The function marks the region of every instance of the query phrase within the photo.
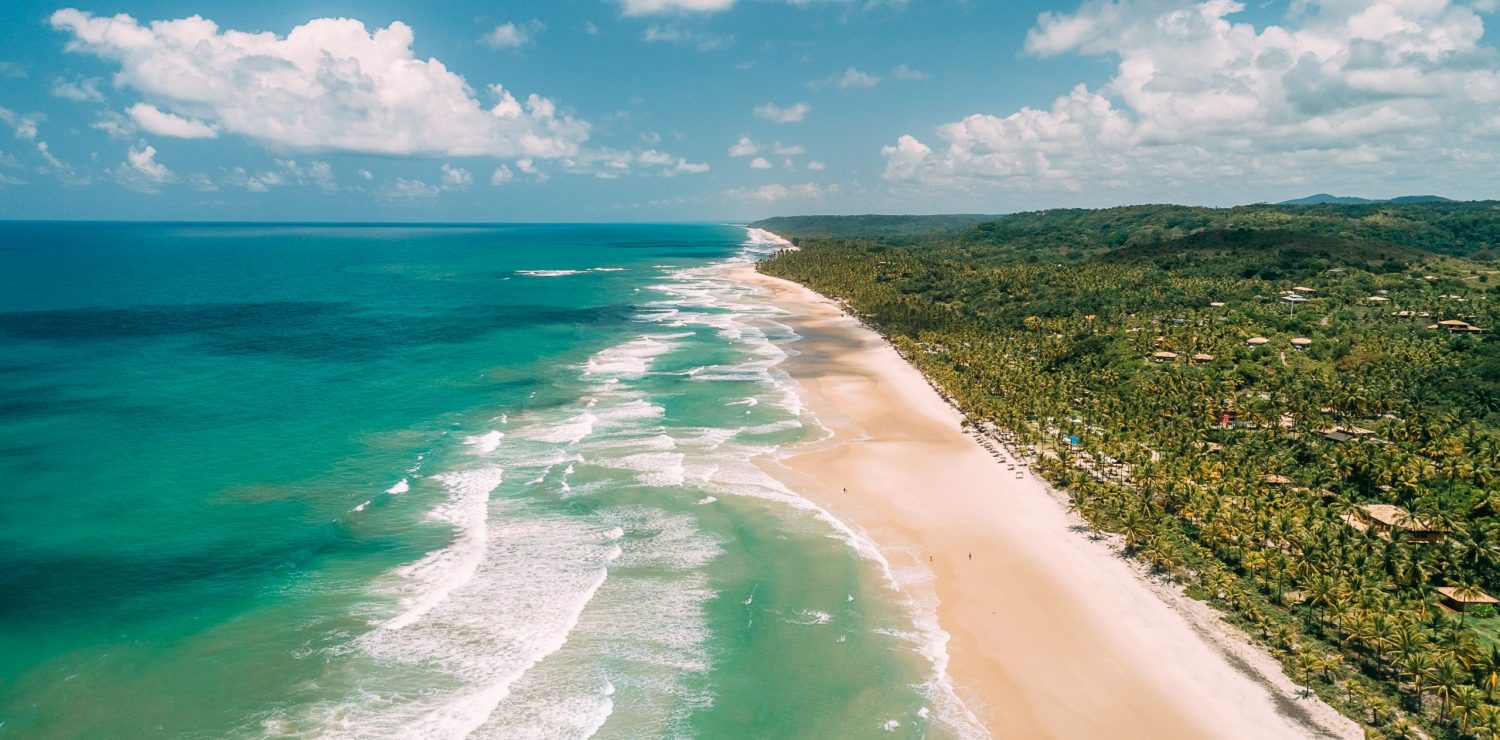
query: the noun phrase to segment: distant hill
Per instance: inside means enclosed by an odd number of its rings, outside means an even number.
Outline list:
[[[1293,206],[1264,204],[1229,208],[1213,208],[1167,205],[1139,205],[1096,210],[1060,209],[995,216],[972,215],[934,216],[811,216],[770,218],[753,224],[790,238],[876,239],[890,243],[912,244],[940,239],[967,246],[976,261],[1074,259],[1131,246],[1174,240],[1213,230],[1267,230],[1356,240],[1484,260],[1500,259],[1500,201],[1450,201],[1429,196],[1408,196],[1416,202],[1326,203]]]
[[[1381,200],[1347,196],[1338,196],[1325,193],[1320,193],[1300,198],[1281,202],[1276,205],[1296,206],[1307,205],[1355,205],[1385,203],[1394,204],[1434,203],[1445,202],[1452,202],[1450,199],[1434,195],[1410,195]]]
[[[1381,242],[1304,233],[1273,228],[1255,229],[1214,229],[1196,232],[1186,237],[1139,243],[1097,254],[1092,258],[1098,262],[1116,264],[1152,264],[1166,270],[1188,271],[1200,276],[1273,279],[1290,276],[1304,278],[1319,275],[1332,268],[1351,268],[1379,274],[1398,272],[1438,260],[1439,256],[1431,251]]]
[[[977,224],[996,220],[1002,216],[977,214],[923,215],[868,215],[836,216],[821,215],[773,217],[752,223],[751,227],[762,228],[788,238],[898,238],[918,235],[927,236],[957,232]]]

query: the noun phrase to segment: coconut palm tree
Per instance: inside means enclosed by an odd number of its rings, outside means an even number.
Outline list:
[[[1439,722],[1446,720],[1449,701],[1452,696],[1454,690],[1464,683],[1465,677],[1465,671],[1456,661],[1446,658],[1438,661],[1432,671],[1431,686],[1439,700]]]
[[[1469,734],[1471,725],[1479,718],[1484,707],[1485,698],[1482,692],[1472,686],[1466,685],[1460,685],[1453,690],[1452,699],[1454,718],[1459,724],[1459,729],[1462,734]]]

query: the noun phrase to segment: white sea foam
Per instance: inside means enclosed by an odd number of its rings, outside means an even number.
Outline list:
[[[518,681],[543,660],[564,646],[586,607],[608,578],[608,563],[621,555],[611,531],[598,524],[534,509],[524,502],[500,498],[488,502],[488,489],[500,479],[487,468],[466,474],[447,474],[442,478],[453,493],[453,507],[465,510],[476,492],[485,490],[486,503],[496,509],[496,516],[480,522],[486,533],[475,534],[472,527],[459,526],[455,544],[398,573],[397,579],[424,585],[424,595],[440,594],[440,598],[427,599],[358,639],[358,644],[380,664],[407,671],[391,688],[374,684],[349,701],[325,708],[319,723],[328,737],[464,737],[487,723]],[[579,729],[592,733],[612,709],[612,699],[596,690],[587,701],[569,707],[565,715],[587,719]],[[469,545],[478,541],[481,556],[464,576]],[[427,577],[438,572],[447,574],[439,579]],[[410,691],[412,680],[423,690]]]
[[[518,434],[534,441],[573,444],[588,436],[594,429],[599,417],[587,409],[556,424],[542,426]]]
[[[385,493],[393,495],[400,495],[409,492],[410,488],[409,479],[404,478],[386,490]]]
[[[672,350],[671,335],[642,335],[634,340],[600,351],[588,360],[585,366],[588,375],[617,380],[637,378],[647,373],[653,358]]]
[[[608,510],[601,544],[618,559],[609,565],[611,574],[591,600],[565,645],[511,684],[510,691],[472,738],[579,738],[602,727],[616,709],[615,694],[627,695],[631,726],[648,729],[653,736],[684,736],[685,721],[692,712],[710,707],[713,699],[701,677],[711,667],[704,604],[714,596],[700,567],[718,552],[717,544],[702,533],[690,516],[665,514],[653,509],[628,507]]]
[[[801,610],[796,613],[796,618],[787,620],[789,623],[808,625],[822,625],[830,623],[832,619],[832,615],[827,612],[814,610]]]
[[[641,485],[657,487],[681,486],[685,479],[684,454],[676,452],[648,452],[598,460],[598,464],[613,468],[634,471],[636,479]]]
[[[449,546],[429,553],[417,562],[395,570],[402,580],[402,612],[381,624],[385,630],[399,630],[414,623],[458,588],[472,579],[484,556],[487,512],[490,493],[502,483],[503,470],[497,466],[442,475],[436,478],[449,489],[449,499],[429,513],[429,517],[451,524],[454,529],[454,540]]]
[[[477,453],[489,453],[495,451],[499,446],[504,436],[501,432],[492,430],[482,435],[470,436],[464,439],[465,444],[469,445],[474,448]]]
[[[594,267],[586,269],[545,269],[517,270],[514,274],[531,277],[560,277],[590,273],[605,272],[621,272],[629,269],[622,267]]]
[[[517,270],[515,274],[524,276],[537,277],[557,277],[581,274],[586,271],[571,269],[539,269],[537,270]]]

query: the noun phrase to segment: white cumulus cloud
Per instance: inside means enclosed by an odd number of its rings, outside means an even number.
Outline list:
[[[753,113],[758,117],[778,123],[802,122],[812,108],[809,104],[800,102],[787,107],[783,107],[770,102],[754,107]]]
[[[771,169],[773,166],[771,162],[764,157],[757,156],[751,161],[749,165],[751,169]]]
[[[466,81],[435,58],[419,59],[413,54],[413,29],[398,21],[372,31],[356,19],[321,18],[296,26],[286,36],[223,29],[199,16],[143,24],[128,15],[101,17],[74,9],[62,9],[51,15],[52,26],[71,35],[68,50],[91,54],[120,65],[115,84],[138,91],[146,103],[165,114],[194,119],[225,133],[242,135],[284,149],[344,151],[388,155],[431,155],[553,158],[574,154],[590,132],[588,124],[558,112],[554,103],[534,94],[522,101],[497,84],[487,88],[493,104],[482,104]]]
[[[99,87],[102,80],[96,77],[82,78],[72,81],[59,78],[54,81],[51,92],[54,96],[79,102],[104,102],[104,96]]]
[[[148,132],[171,137],[192,139],[203,138],[214,138],[218,134],[214,127],[202,122],[162,111],[148,103],[138,103],[127,109],[127,113],[133,122],[142,129]]]
[[[815,80],[807,84],[810,89],[816,90],[826,87],[836,87],[840,89],[861,89],[875,87],[881,79],[877,76],[850,66],[841,73],[837,73],[821,80]]]
[[[540,33],[546,26],[539,21],[534,21],[524,25],[513,22],[508,22],[495,26],[491,31],[480,38],[479,42],[487,47],[498,50],[519,48],[533,42],[536,33]]]
[[[726,191],[724,195],[733,199],[763,202],[770,202],[790,199],[805,200],[812,200],[838,192],[838,185],[822,186],[811,182],[791,185],[773,184],[752,188],[737,188]]]
[[[36,140],[38,133],[38,125],[43,118],[40,113],[20,114],[8,108],[0,107],[0,122],[12,128],[15,138],[30,141]]]
[[[714,51],[731,47],[735,41],[733,34],[716,35],[687,29],[674,24],[675,25],[650,25],[643,31],[642,40],[648,42],[674,43],[694,46],[700,52]]]
[[[160,192],[159,185],[178,181],[178,176],[164,165],[156,161],[157,149],[147,144],[142,144],[139,148],[132,146],[128,149],[125,161],[114,170],[117,180],[125,187],[149,194],[156,194]]]
[[[752,156],[758,154],[760,150],[760,146],[747,137],[742,137],[728,149],[728,156],[735,157]]]
[[[437,196],[440,192],[440,188],[426,183],[422,181],[398,176],[395,181],[383,189],[380,194],[388,198],[403,198],[407,199],[430,198]]]
[[[469,171],[461,167],[455,167],[450,164],[446,163],[441,166],[442,178],[442,188],[448,190],[460,190],[468,188],[473,182],[473,176]]]
[[[713,12],[725,10],[734,5],[735,0],[619,0],[625,15],[646,15],[666,13],[705,12]]]
[[[887,178],[927,185],[1063,191],[1126,189],[1136,197],[1169,197],[1207,186],[1232,195],[1306,184],[1364,187],[1401,177],[1421,183],[1407,187],[1430,188],[1486,176],[1495,184],[1497,128],[1485,130],[1486,123],[1500,121],[1500,75],[1494,50],[1480,43],[1484,22],[1469,6],[1444,0],[1329,0],[1296,4],[1282,24],[1261,26],[1235,18],[1245,6],[1232,0],[1087,0],[1075,13],[1043,13],[1027,37],[1025,52],[1041,58],[1073,53],[1117,59],[1114,77],[1095,90],[1079,84],[1044,108],[1026,107],[1008,114],[978,113],[937,128],[935,146],[908,134],[884,149]]]
[[[927,74],[921,70],[913,68],[905,64],[899,64],[892,70],[891,75],[894,79],[901,80],[919,81],[927,79]]]

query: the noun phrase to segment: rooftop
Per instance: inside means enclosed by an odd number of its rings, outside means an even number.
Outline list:
[[[1427,522],[1416,517],[1402,507],[1389,504],[1365,504],[1360,507],[1371,520],[1389,527],[1396,527],[1410,531],[1438,531]]]
[[[1436,587],[1434,590],[1445,598],[1461,603],[1472,604],[1495,604],[1500,603],[1500,599],[1497,599],[1478,589],[1468,589],[1452,586]]]

